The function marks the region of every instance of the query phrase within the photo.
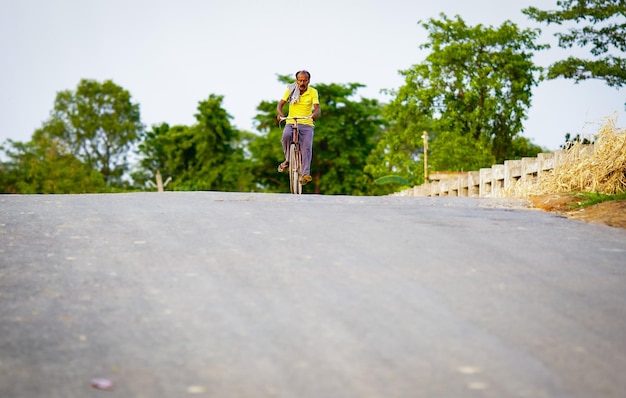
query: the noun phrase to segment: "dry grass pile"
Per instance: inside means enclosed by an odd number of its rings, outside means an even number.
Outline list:
[[[538,186],[545,192],[566,192],[579,191],[594,192],[606,194],[614,194],[624,192],[626,188],[626,130],[616,128],[614,119],[601,126],[593,145],[584,145],[579,142],[574,143],[564,154],[562,158],[551,172],[543,174]]]
[[[575,142],[570,148],[563,152],[557,164],[553,170],[542,174],[538,182],[527,184],[518,184],[508,193],[512,196],[523,197],[542,194],[579,191],[607,194],[621,193],[626,191],[626,129],[620,129],[615,126],[615,120],[608,120],[600,129],[592,145]]]

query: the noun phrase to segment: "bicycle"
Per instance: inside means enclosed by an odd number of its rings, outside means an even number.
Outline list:
[[[290,192],[293,194],[302,194],[302,185],[300,181],[302,174],[302,156],[300,146],[298,139],[298,120],[307,119],[312,119],[310,115],[305,117],[283,117],[279,118],[279,123],[288,119],[294,120],[292,139],[289,148],[288,160],[289,164],[288,168],[290,183]]]

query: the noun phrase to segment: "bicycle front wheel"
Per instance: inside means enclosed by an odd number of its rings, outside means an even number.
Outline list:
[[[302,194],[302,186],[300,182],[300,161],[298,149],[295,143],[291,143],[289,151],[289,170],[290,186],[290,190],[292,194]]]

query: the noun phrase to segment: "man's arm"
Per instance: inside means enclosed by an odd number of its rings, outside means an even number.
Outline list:
[[[312,116],[313,120],[317,119],[321,114],[321,109],[319,104],[315,104],[313,105],[314,109],[314,112],[313,110]]]
[[[285,106],[286,101],[281,99],[278,104],[277,107],[277,115],[278,113],[277,120],[278,120],[283,117],[284,117],[283,110],[284,104]]]

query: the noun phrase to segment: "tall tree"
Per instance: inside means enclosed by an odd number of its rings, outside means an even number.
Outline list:
[[[304,189],[323,194],[367,194],[372,182],[364,172],[366,158],[375,145],[375,140],[380,136],[383,124],[381,106],[376,99],[356,98],[358,89],[365,86],[357,83],[335,84],[311,83],[319,92],[322,115],[316,122],[311,170],[313,182]],[[283,124],[279,127],[275,121],[277,101],[265,101],[258,106],[259,113],[256,118],[261,134],[250,145],[255,176],[264,189],[274,192],[283,192],[288,191],[287,177],[276,172],[276,166],[284,159],[281,142]],[[286,84],[293,81],[293,76],[279,76],[279,81]]]
[[[51,117],[36,134],[57,138],[77,158],[102,174],[109,185],[121,185],[122,176],[129,166],[127,158],[133,145],[138,139],[143,127],[140,121],[139,105],[131,102],[131,93],[109,80],[102,83],[92,80],[82,79],[75,91],[64,91],[57,93]]]
[[[144,188],[146,182],[153,179],[158,172],[169,177],[175,177],[176,182],[171,185],[170,188],[186,178],[192,157],[189,152],[188,147],[192,141],[189,136],[187,126],[174,126],[170,127],[167,123],[153,126],[151,130],[144,132],[138,145],[139,170],[132,174],[134,182]]]
[[[248,191],[253,189],[252,178],[248,169],[249,165],[244,158],[244,148],[248,134],[239,131],[230,124],[231,117],[222,107],[223,96],[211,94],[206,100],[200,101],[195,115],[197,122],[191,126],[170,126],[165,123],[159,126],[153,126],[152,130],[145,134],[139,146],[140,162],[144,174],[152,175],[157,171],[173,177],[170,187],[174,190],[209,190],[232,191]]]
[[[580,47],[589,47],[594,59],[590,60],[572,57],[556,62],[549,67],[548,78],[552,79],[560,77],[572,79],[576,82],[592,78],[604,80],[608,86],[619,88],[626,84],[626,59],[613,54],[624,54],[626,50],[626,0],[561,0],[556,2],[560,9],[547,11],[532,6],[521,11],[535,21],[561,25],[570,22],[575,24],[565,32],[555,33],[560,48],[570,48],[576,45]]]
[[[508,20],[498,27],[468,26],[458,15],[454,20],[440,13],[440,19],[430,19],[421,25],[428,31],[429,41],[419,47],[431,51],[424,62],[400,72],[405,78],[405,84],[397,90],[388,92],[395,97],[386,108],[385,116],[391,122],[390,131],[381,141],[378,150],[389,170],[408,175],[411,179],[416,180],[417,169],[406,169],[410,163],[414,166],[423,149],[421,136],[426,129],[434,142],[444,135],[449,139],[451,133],[465,138],[456,140],[459,144],[471,143],[470,148],[488,148],[496,162],[502,162],[514,153],[513,141],[523,128],[522,121],[526,118],[532,95],[531,88],[538,84],[542,69],[532,62],[533,52],[548,47],[535,43],[539,30],[522,30]],[[467,170],[490,160],[480,151],[476,159],[467,158],[472,152],[462,151],[450,152],[447,145],[433,145],[433,151],[440,147],[443,152],[434,156],[444,163]],[[458,159],[442,160],[459,155]]]

